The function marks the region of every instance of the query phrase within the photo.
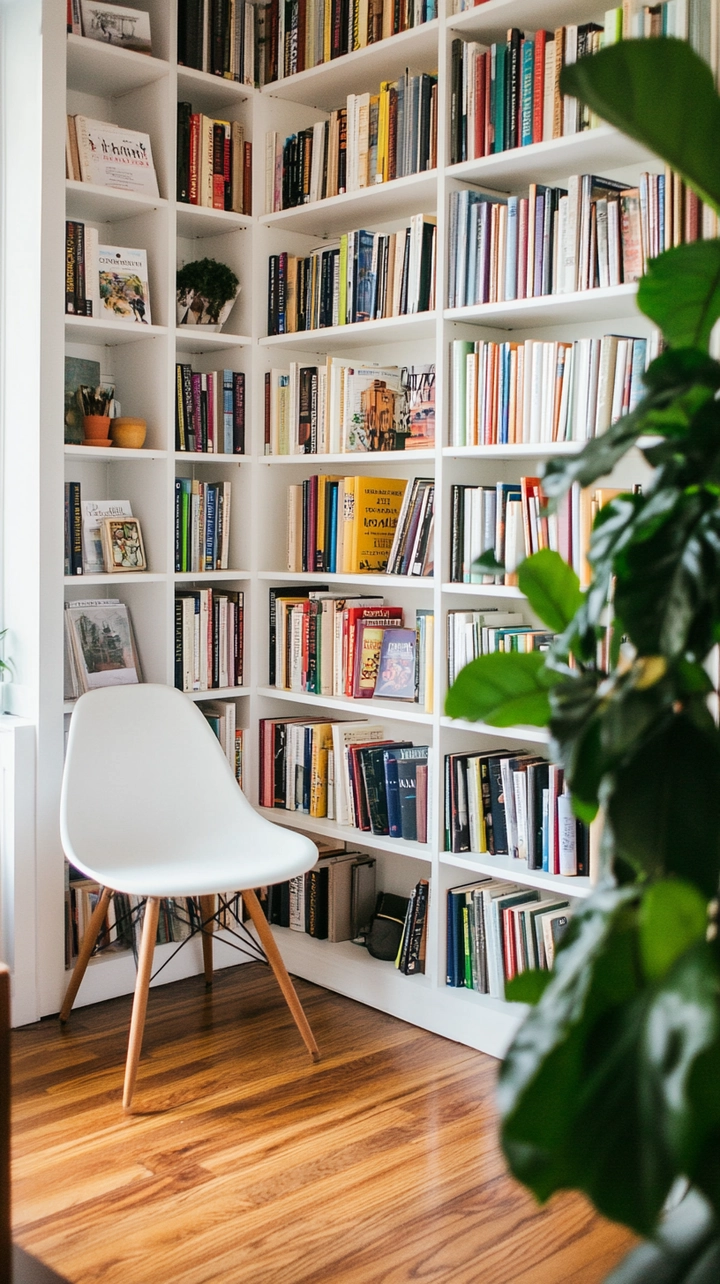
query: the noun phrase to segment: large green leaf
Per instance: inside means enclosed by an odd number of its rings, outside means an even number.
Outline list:
[[[644,742],[618,773],[609,804],[609,818],[619,854],[639,868],[652,875],[673,874],[695,884],[708,898],[717,894],[720,871],[720,738],[717,731],[702,730],[685,715],[671,716],[664,726]]]
[[[582,603],[582,594],[576,573],[559,554],[545,548],[525,559],[518,568],[518,585],[527,598],[532,608],[548,628],[557,633],[561,632],[567,627]]]
[[[638,306],[662,331],[667,342],[674,347],[695,347],[707,349],[712,329],[720,314],[720,240],[710,240],[681,245],[667,251],[649,262],[645,276],[640,281],[638,291]]]
[[[652,1240],[633,1250],[606,1280],[604,1284],[716,1284],[720,1276],[720,1230],[710,1204],[696,1191],[691,1189],[678,1206],[666,1215]]]
[[[659,881],[651,886],[644,895],[640,913],[640,948],[645,974],[651,981],[663,977],[676,960],[692,945],[704,938],[707,926],[707,903],[692,884],[677,879]]]
[[[473,721],[485,721],[496,726],[508,726],[520,724],[546,726],[550,716],[548,689],[559,677],[545,667],[544,656],[540,653],[503,653],[495,652],[472,661],[461,671],[446,697],[445,711],[448,716]]]
[[[660,40],[623,41],[563,69],[561,80],[561,93],[575,96],[588,105],[604,119],[651,150],[682,176],[704,201],[720,210],[720,159],[717,142],[720,132],[720,104],[709,65],[683,41],[668,38]]]
[[[706,1132],[691,1100],[690,1085],[695,1064],[715,1038],[717,1026],[717,964],[704,941],[683,955],[655,985],[648,985],[640,970],[635,888],[596,892],[576,915],[557,954],[554,976],[513,1041],[499,1075],[503,1146],[513,1172],[543,1200],[560,1188],[582,1189],[604,1215],[624,1222],[643,1235],[654,1227],[675,1178],[703,1144]]]
[[[517,974],[505,986],[505,998],[509,1001],[535,1005],[540,999],[551,980],[551,973],[546,970],[531,969]]]

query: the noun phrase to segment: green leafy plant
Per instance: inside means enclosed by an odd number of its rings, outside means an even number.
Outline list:
[[[205,300],[212,323],[217,323],[221,311],[224,305],[235,297],[239,284],[239,279],[229,266],[214,259],[205,258],[184,265],[177,270],[176,286],[179,297],[191,292]]]
[[[582,1190],[602,1213],[651,1238],[611,1275],[612,1284],[707,1284],[720,1278],[720,957],[716,922],[720,859],[720,734],[710,708],[709,662],[720,636],[720,364],[708,354],[710,332],[720,316],[720,240],[672,248],[651,262],[638,290],[638,306],[662,331],[667,347],[645,373],[645,395],[636,409],[575,456],[550,460],[543,481],[552,508],[575,481],[586,487],[610,473],[630,449],[637,449],[655,471],[643,494],[621,494],[602,508],[593,525],[589,550],[592,579],[586,592],[560,556],[547,550],[530,557],[518,567],[519,585],[534,612],[557,637],[548,654],[485,655],[464,668],[447,696],[446,713],[497,725],[548,725],[552,756],[563,766],[578,817],[603,823],[600,884],[574,916],[549,973],[523,973],[507,985],[507,998],[532,1005],[500,1069],[499,1086],[503,1146],[511,1171],[543,1201],[561,1187]],[[720,211],[720,104],[709,69],[684,42],[666,39],[623,42],[565,69],[560,87],[667,161],[710,207]],[[685,1198],[665,1217],[668,1198],[681,1179],[689,1188]],[[610,633],[610,668],[601,667],[599,641]]]

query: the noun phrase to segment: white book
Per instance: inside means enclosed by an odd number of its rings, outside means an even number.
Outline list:
[[[581,190],[581,176],[575,175],[568,179],[567,216],[563,246],[563,271],[561,287],[561,292],[567,293],[576,291],[578,287],[578,263],[580,220]]]
[[[618,345],[618,336],[606,335],[601,339],[600,350],[600,357],[594,431],[594,435],[598,436],[609,428],[612,416],[614,385],[614,378]]]
[[[267,131],[265,137],[265,213],[271,213],[276,212],[275,197],[275,167],[279,136],[277,131]]]
[[[615,423],[621,417],[624,395],[626,360],[628,341],[632,347],[632,342],[622,338],[618,340],[615,357],[610,423]]]
[[[599,281],[600,288],[607,288],[610,284],[610,276],[608,250],[608,203],[607,198],[599,198],[596,204],[597,254]]]
[[[543,141],[552,139],[553,135],[555,61],[555,41],[551,40],[546,43],[545,52],[543,111],[543,131],[542,135]]]
[[[82,528],[82,557],[84,574],[104,573],[105,569],[101,535],[101,529],[104,518],[132,516],[131,503],[127,500],[81,500]]]
[[[356,186],[359,189],[369,186],[368,166],[369,154],[369,127],[370,105],[370,94],[369,92],[356,96],[357,140],[356,163],[357,163]]]
[[[149,135],[76,114],[75,123],[82,182],[155,196],[159,194]]]
[[[615,286],[621,284],[620,223],[619,204],[618,199],[608,199],[608,247],[609,281],[610,286]]]
[[[577,874],[577,827],[570,796],[567,792],[563,792],[557,799],[557,815],[559,858],[559,869],[560,875],[572,876]]]
[[[322,190],[325,132],[325,121],[318,121],[313,127],[311,175],[309,199],[311,203],[321,200]],[[313,12],[316,6],[311,6]]]
[[[526,554],[522,507],[521,501],[508,500],[506,511],[505,564],[507,572],[513,573],[524,559]]]
[[[517,832],[517,855],[520,860],[527,861],[529,841],[527,797],[527,775],[525,771],[513,771],[513,778]]]
[[[151,324],[151,314],[146,250],[142,249],[98,245],[98,270],[100,303],[98,313],[100,319],[147,325]]]
[[[343,722],[332,724],[332,731],[335,777],[335,818],[338,824],[353,826],[353,815],[350,796],[347,753],[349,745],[378,742],[386,738],[385,729],[380,725],[367,722]]]
[[[563,100],[563,135],[572,135],[576,133],[578,128],[578,100],[566,94]],[[576,24],[568,24],[565,29],[565,41],[564,66],[574,64],[577,60],[578,29]]]

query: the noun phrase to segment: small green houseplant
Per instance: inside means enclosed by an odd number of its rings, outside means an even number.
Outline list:
[[[238,278],[231,268],[215,259],[203,258],[186,264],[178,269],[176,278],[178,319],[178,324],[202,324],[212,328],[220,329],[227,318],[239,291],[240,286]]]
[[[549,549],[531,556],[518,568],[519,583],[536,615],[558,636],[548,654],[490,654],[466,666],[447,696],[446,713],[499,726],[548,725],[553,756],[564,768],[576,814],[586,822],[603,813],[600,885],[576,913],[557,953],[553,972],[523,972],[507,986],[507,998],[531,1005],[499,1073],[503,1147],[511,1170],[542,1201],[563,1187],[583,1190],[600,1212],[651,1239],[611,1273],[612,1284],[716,1284],[720,1277],[720,945],[717,928],[720,863],[720,733],[712,709],[711,659],[720,638],[720,366],[709,354],[710,332],[720,316],[720,240],[680,245],[652,260],[638,290],[639,309],[661,329],[667,346],[645,373],[645,396],[635,410],[574,456],[554,459],[546,467],[543,485],[552,507],[575,481],[586,487],[607,476],[630,449],[639,449],[655,472],[643,494],[621,494],[601,509],[593,526],[589,554],[593,580],[583,593],[573,570]],[[560,87],[665,160],[708,205],[720,211],[720,103],[710,70],[683,41],[662,39],[622,42],[565,69]],[[603,670],[597,641],[611,629],[610,665]]]

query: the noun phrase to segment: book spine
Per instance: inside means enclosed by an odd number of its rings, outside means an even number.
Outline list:
[[[245,454],[245,376],[243,372],[235,372],[233,376],[232,389],[232,452],[241,455]]]
[[[81,489],[80,482],[70,482],[69,487],[69,509],[71,540],[70,549],[70,574],[74,576],[83,575],[82,540]]]

